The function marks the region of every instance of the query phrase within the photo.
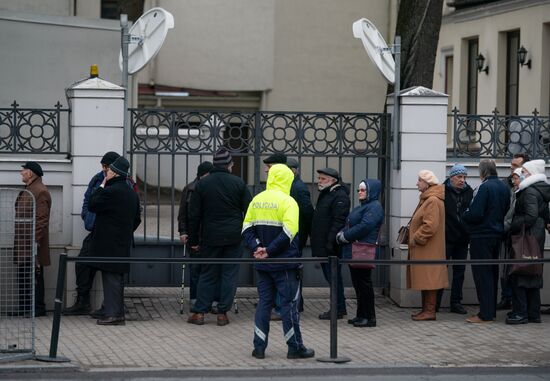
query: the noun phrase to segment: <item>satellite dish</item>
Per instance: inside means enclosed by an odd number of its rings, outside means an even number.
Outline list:
[[[371,59],[388,82],[393,84],[395,81],[395,64],[391,50],[378,30],[368,19],[362,18],[353,23],[353,33],[354,37],[361,40],[366,51]]]
[[[168,30],[174,28],[174,19],[171,13],[159,7],[151,9],[142,15],[133,25],[129,30],[130,38],[130,43],[128,49],[128,74],[134,74],[144,67],[159,51],[166,37]],[[122,71],[123,62],[122,51],[119,56],[119,64]]]

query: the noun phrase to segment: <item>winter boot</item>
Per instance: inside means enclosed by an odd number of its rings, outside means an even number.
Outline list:
[[[87,315],[91,312],[90,297],[88,296],[86,297],[78,294],[76,301],[73,306],[64,309],[62,314],[66,316],[83,315]]]
[[[423,289],[421,292],[422,304],[422,306],[421,311],[420,311],[416,313],[411,314],[411,318],[413,318],[413,319],[417,316],[421,314],[425,311],[425,292]]]
[[[427,321],[436,320],[436,313],[435,311],[437,295],[437,290],[424,290],[425,295],[424,312],[416,316],[412,317],[412,320],[417,321]]]

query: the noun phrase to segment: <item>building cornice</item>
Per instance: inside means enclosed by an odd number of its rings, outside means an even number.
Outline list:
[[[503,1],[495,2],[458,10],[444,16],[443,15],[442,24],[460,23],[480,19],[527,8],[537,6],[550,4],[550,0],[507,0]]]

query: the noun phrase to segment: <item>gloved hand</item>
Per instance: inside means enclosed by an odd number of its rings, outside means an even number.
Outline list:
[[[337,234],[336,239],[337,243],[341,245],[349,243],[348,239],[347,241],[346,239],[343,232],[341,231]]]

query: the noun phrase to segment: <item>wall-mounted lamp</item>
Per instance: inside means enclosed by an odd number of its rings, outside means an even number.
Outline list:
[[[519,50],[518,48],[517,55],[517,60],[521,67],[526,66],[530,69],[531,69],[531,59],[529,59],[526,63],[526,57],[528,52],[522,45]]]
[[[485,72],[488,76],[489,70],[489,68],[487,64],[484,68],[485,57],[480,53],[477,57],[476,59],[477,67],[478,72]]]

